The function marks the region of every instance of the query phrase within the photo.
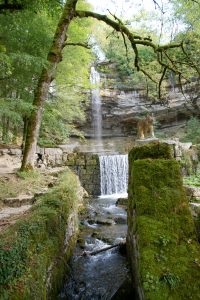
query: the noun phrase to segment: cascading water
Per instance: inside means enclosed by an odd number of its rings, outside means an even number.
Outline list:
[[[128,180],[128,155],[101,155],[100,157],[99,155],[100,164],[100,168],[101,188],[101,195],[123,194],[127,192]]]
[[[90,79],[90,81],[93,86],[92,91],[91,89],[92,99],[92,121],[93,135],[96,140],[100,143],[101,143],[102,129],[102,117],[101,104],[100,87],[100,75],[93,65],[91,68]]]

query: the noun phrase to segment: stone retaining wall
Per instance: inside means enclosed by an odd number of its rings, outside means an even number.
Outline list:
[[[40,168],[61,166],[65,165],[70,167],[79,177],[81,183],[84,189],[91,195],[100,195],[100,171],[99,158],[97,154],[83,153],[69,153],[64,151],[66,150],[59,148],[39,148],[38,146],[36,156],[36,165]]]
[[[79,177],[81,183],[84,189],[91,195],[100,195],[101,191],[100,190],[100,169],[99,158],[97,154],[81,153],[73,153],[68,154],[66,162],[65,160],[65,165],[69,166]]]
[[[83,187],[84,187],[89,194],[94,195],[100,195],[100,171],[99,160],[98,155],[94,154],[86,153],[69,153],[64,151],[66,150],[59,148],[43,148],[37,147],[35,158],[35,165],[42,169],[49,167],[69,166],[79,177]],[[0,151],[0,173],[11,173],[20,168],[21,161],[22,155],[22,150],[19,148],[2,148]]]

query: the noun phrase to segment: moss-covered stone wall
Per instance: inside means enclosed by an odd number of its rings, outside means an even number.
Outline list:
[[[127,240],[129,257],[130,257],[132,269],[138,291],[139,299],[158,300],[173,300],[200,299],[200,248],[196,236],[194,224],[183,187],[179,163],[171,158],[170,148],[167,144],[152,145],[135,148],[129,153],[129,180],[128,235]]]
[[[67,159],[64,163],[71,168],[78,175],[82,185],[87,192],[91,195],[100,195],[100,169],[99,158],[97,154],[83,153],[70,153],[72,154],[68,154]]]
[[[81,201],[80,193],[81,187],[77,177],[69,169],[58,178],[58,184],[45,195],[41,197],[28,213],[15,224],[11,226],[0,235],[0,300],[38,300],[55,299],[63,282],[63,278],[67,272],[67,261],[70,256],[75,243],[78,230],[78,211]]]

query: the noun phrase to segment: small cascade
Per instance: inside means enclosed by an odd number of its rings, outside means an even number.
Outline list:
[[[123,194],[127,192],[128,182],[128,155],[101,155],[100,157],[99,155],[100,165],[101,189],[101,195]]]
[[[101,144],[102,128],[102,119],[101,104],[100,87],[100,75],[93,65],[91,68],[90,79],[91,84],[94,85],[94,86],[91,91],[92,97],[92,121],[93,135],[96,140]]]

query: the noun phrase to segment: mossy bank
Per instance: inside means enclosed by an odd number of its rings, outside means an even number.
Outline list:
[[[197,240],[194,223],[191,214],[183,186],[179,163],[170,157],[170,150],[166,144],[154,144],[137,148],[132,150],[129,155],[129,198],[128,221],[128,250],[134,275],[136,279],[135,282],[138,288],[139,299],[158,300],[177,300],[200,299],[199,289],[200,277],[200,248]]]
[[[0,239],[0,300],[6,300],[51,299],[56,299],[57,292],[62,284],[64,275],[66,274],[67,266],[67,262],[75,245],[78,228],[78,212],[82,199],[80,191],[81,187],[77,177],[71,171],[66,170],[59,178],[56,186],[49,191],[46,195],[42,196],[27,214],[15,224],[11,226],[2,233]]]

